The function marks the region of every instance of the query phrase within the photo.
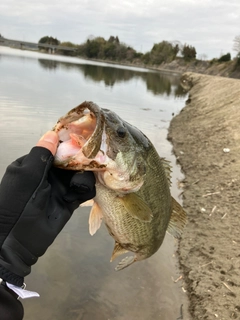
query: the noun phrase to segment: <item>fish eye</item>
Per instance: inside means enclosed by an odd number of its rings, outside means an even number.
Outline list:
[[[120,127],[117,129],[117,133],[120,138],[124,138],[126,134],[126,129],[124,127]]]

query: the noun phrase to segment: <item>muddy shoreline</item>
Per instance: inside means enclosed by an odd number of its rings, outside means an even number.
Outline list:
[[[240,267],[239,236],[240,222],[239,218],[240,206],[239,202],[240,184],[240,131],[239,127],[240,113],[240,81],[221,77],[216,77],[191,73],[185,73],[182,77],[182,84],[189,90],[189,96],[185,106],[180,113],[171,120],[168,138],[173,143],[173,150],[184,173],[185,179],[180,183],[183,187],[183,205],[188,214],[188,223],[179,244],[178,254],[180,264],[184,279],[184,283],[190,302],[190,313],[193,320],[204,319],[217,319],[221,320],[240,319]]]

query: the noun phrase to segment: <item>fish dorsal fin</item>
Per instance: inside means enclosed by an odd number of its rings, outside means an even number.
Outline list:
[[[186,213],[180,204],[173,198],[172,199],[172,212],[167,231],[176,238],[180,238],[182,232],[185,225],[187,221],[187,218]]]
[[[94,203],[91,210],[89,218],[89,233],[92,235],[94,235],[99,228],[100,228],[102,220],[103,217],[102,212],[99,206],[95,201]]]
[[[150,222],[152,219],[152,212],[148,205],[135,193],[130,193],[123,196],[124,197],[119,197],[119,199],[124,206],[128,213],[133,217],[142,221],[146,222]]]
[[[125,253],[129,251],[125,249],[117,242],[115,242],[115,244],[112,255],[110,261],[111,262],[117,257],[120,255]]]
[[[171,172],[172,174],[171,162],[167,160],[164,158],[160,158],[165,171],[165,175],[166,174],[169,185],[170,187],[171,185]]]

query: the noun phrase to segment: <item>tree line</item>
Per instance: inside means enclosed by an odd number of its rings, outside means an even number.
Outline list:
[[[182,59],[187,62],[196,59],[197,53],[196,48],[188,44],[183,45],[178,41],[171,42],[164,40],[153,45],[152,49],[144,54],[135,50],[135,49],[120,41],[118,36],[110,36],[108,40],[107,40],[102,37],[91,37],[84,43],[78,45],[70,42],[62,42],[56,38],[45,36],[38,41],[39,45],[39,49],[44,50],[40,43],[59,45],[75,48],[75,51],[70,51],[58,50],[58,53],[66,55],[77,56],[91,59],[106,60],[118,62],[135,63],[144,64],[150,66],[158,66],[164,63],[169,63],[176,59]],[[237,60],[240,65],[240,36],[237,36],[234,40],[234,50],[238,51]],[[223,62],[231,60],[231,53],[223,54],[219,59],[212,59],[212,62]]]
[[[56,38],[45,36],[38,41],[40,49],[44,50],[44,47],[41,47],[41,43],[67,46],[77,49],[73,52],[65,52],[60,49],[61,54],[79,56],[91,59],[109,60],[119,62],[121,61],[132,62],[140,61],[138,62],[151,65],[159,65],[164,62],[172,62],[177,56],[181,56],[184,60],[188,61],[196,58],[197,53],[195,48],[187,44],[182,46],[179,42],[173,42],[163,41],[153,45],[151,51],[144,53],[138,52],[133,48],[124,43],[119,40],[118,36],[110,36],[108,40],[106,40],[102,37],[97,37],[89,39],[84,43],[79,45],[68,42],[62,42]]]

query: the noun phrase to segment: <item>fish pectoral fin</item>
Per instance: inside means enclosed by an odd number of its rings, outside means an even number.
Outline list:
[[[95,201],[94,203],[90,213],[89,220],[89,233],[93,236],[100,227],[102,222],[102,220],[103,217],[101,209]]]
[[[133,193],[128,193],[130,194],[127,194],[122,197],[118,197],[118,198],[124,206],[128,213],[133,217],[145,222],[149,222],[151,221],[153,216],[152,213],[151,209],[149,207],[137,194]]]
[[[94,200],[92,199],[90,200],[88,200],[84,202],[81,204],[80,203],[80,207],[91,206],[95,205],[94,204]]]
[[[136,256],[129,256],[120,261],[116,268],[114,269],[117,271],[121,270],[129,266],[135,262],[136,260]]]
[[[115,244],[112,255],[110,261],[111,262],[117,257],[122,254],[127,253],[125,252],[129,252],[129,251],[125,249],[117,242],[115,242]]]
[[[187,220],[186,212],[184,210],[180,204],[173,198],[172,199],[172,213],[167,230],[167,232],[174,236],[176,238],[180,238],[182,232],[186,224]]]

